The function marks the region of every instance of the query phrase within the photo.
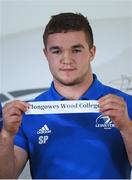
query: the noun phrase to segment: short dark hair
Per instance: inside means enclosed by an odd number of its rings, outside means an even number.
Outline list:
[[[88,20],[86,16],[85,18],[81,13],[73,13],[70,12],[66,13],[62,13],[52,16],[46,27],[44,32],[43,37],[44,46],[45,46],[46,48],[47,44],[48,35],[56,33],[65,32],[65,33],[69,31],[84,31],[86,35],[86,39],[88,43],[90,48],[93,47],[94,40],[93,39],[93,34],[92,29]]]

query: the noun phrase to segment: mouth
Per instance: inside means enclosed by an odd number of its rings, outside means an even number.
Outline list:
[[[60,68],[60,71],[68,72],[73,71],[77,70],[75,69],[77,68]]]

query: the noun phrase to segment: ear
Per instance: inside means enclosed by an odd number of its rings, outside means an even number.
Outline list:
[[[93,45],[92,49],[91,47],[89,51],[90,51],[90,60],[91,62],[94,58],[96,53],[96,46]]]
[[[44,48],[43,47],[43,52],[46,57],[47,57],[47,50]]]

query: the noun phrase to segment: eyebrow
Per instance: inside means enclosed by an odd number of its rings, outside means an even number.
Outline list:
[[[73,45],[72,48],[83,48],[84,50],[84,46],[81,44],[75,44],[77,45]]]
[[[58,46],[53,46],[49,48],[50,51],[62,48]]]
[[[77,44],[75,45],[74,45],[71,47],[72,49],[77,48],[83,48],[84,50],[84,46],[81,44]],[[62,49],[62,47],[58,46],[53,46],[49,48],[50,51],[55,50]]]

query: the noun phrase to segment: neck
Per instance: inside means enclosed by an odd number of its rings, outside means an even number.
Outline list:
[[[88,77],[86,82],[82,82],[72,86],[70,85],[65,85],[54,80],[54,84],[55,88],[59,94],[60,94],[66,98],[70,100],[76,100],[80,98],[88,89],[91,85],[93,81],[93,76],[92,73],[90,77],[89,75],[89,79]]]

